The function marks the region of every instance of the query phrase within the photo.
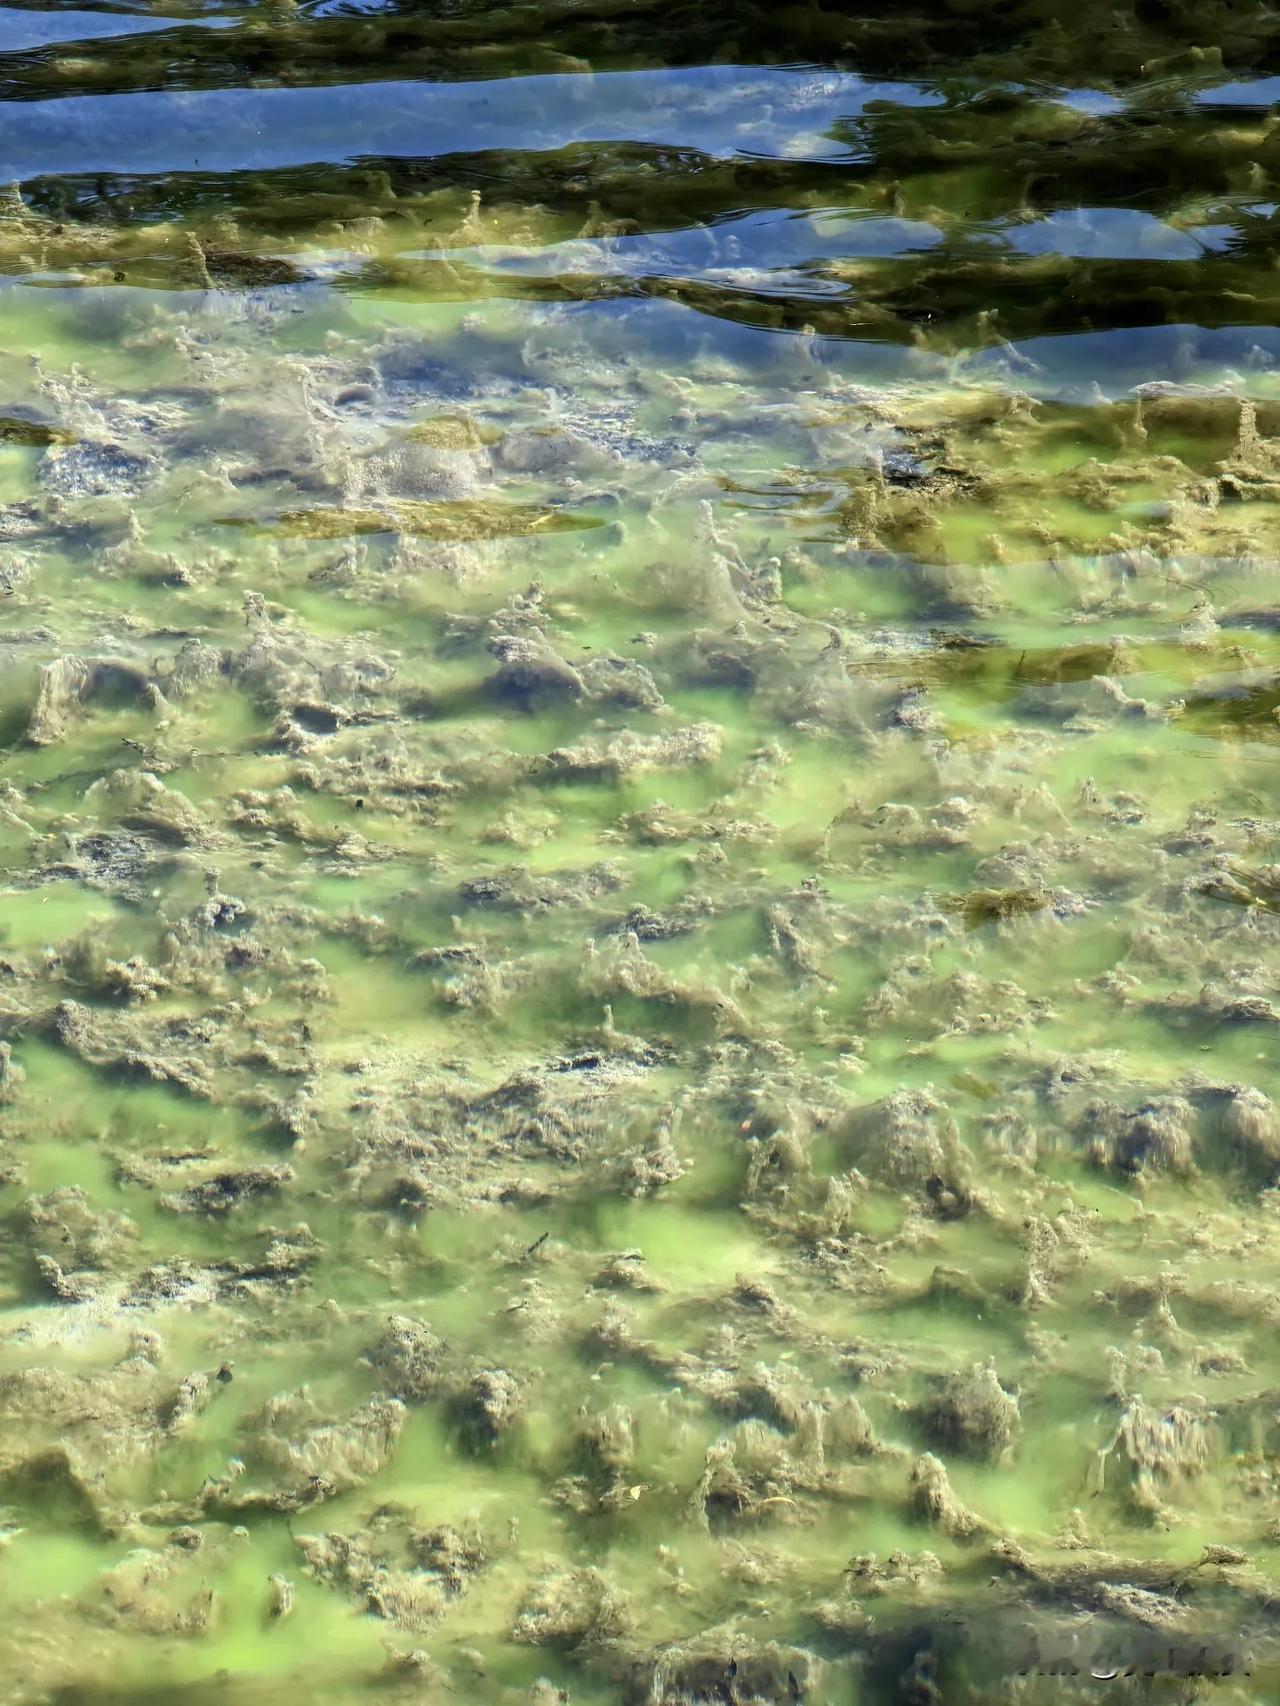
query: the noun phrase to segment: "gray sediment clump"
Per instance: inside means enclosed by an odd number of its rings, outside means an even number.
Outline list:
[[[633,934],[641,942],[667,941],[690,934],[715,915],[718,908],[710,898],[699,897],[678,903],[675,907],[662,911],[655,910],[642,903],[636,905],[609,927],[609,933],[620,935]]]
[[[908,1492],[908,1510],[921,1521],[957,1539],[968,1539],[985,1531],[987,1525],[954,1496],[944,1462],[931,1453],[926,1453],[918,1458],[911,1471]]]
[[[1097,1454],[1095,1491],[1106,1489],[1108,1460],[1118,1453],[1128,1477],[1121,1487],[1135,1511],[1152,1521],[1168,1521],[1170,1501],[1176,1505],[1186,1488],[1208,1472],[1216,1455],[1216,1430],[1212,1414],[1202,1399],[1191,1399],[1163,1408],[1152,1407],[1136,1394],[1126,1405],[1111,1439]]]
[[[1271,1098],[1259,1088],[1246,1085],[1233,1085],[1218,1091],[1203,1092],[1197,1097],[1195,1087],[1188,1086],[1188,1095],[1216,1106],[1220,1133],[1228,1152],[1246,1166],[1273,1180],[1280,1165],[1280,1117]]]
[[[1183,1174],[1193,1171],[1195,1160],[1195,1139],[1192,1107],[1181,1097],[1167,1096],[1150,1099],[1130,1113],[1110,1101],[1095,1101],[1085,1111],[1082,1129],[1088,1133],[1088,1154],[1095,1162],[1131,1174],[1141,1172],[1146,1167]]]
[[[407,1534],[400,1536],[399,1558],[389,1547],[387,1534],[375,1530],[348,1535],[340,1532],[297,1536],[295,1541],[305,1575],[348,1596],[359,1610],[378,1618],[407,1633],[424,1633],[434,1629],[446,1612],[450,1595],[446,1583],[435,1573],[419,1569],[408,1552]]]
[[[57,497],[69,500],[98,499],[111,496],[134,497],[161,472],[154,459],[131,451],[119,444],[107,442],[80,442],[50,446],[42,460],[41,479],[46,489]]]
[[[717,1034],[750,1035],[751,1025],[739,1004],[717,987],[674,975],[644,951],[633,931],[607,938],[599,950],[590,956],[582,976],[583,989],[607,1004],[628,996],[661,1010],[665,1009]]]
[[[587,695],[587,685],[580,671],[564,659],[540,633],[498,634],[489,640],[489,649],[499,665],[491,679],[491,692],[515,700],[524,710],[533,711],[540,701],[566,697],[579,700]]]
[[[938,1205],[940,1212],[965,1213],[973,1203],[972,1162],[949,1111],[930,1088],[896,1091],[876,1103],[855,1110],[842,1121],[839,1134],[852,1162],[864,1173],[887,1184],[927,1193]]]
[[[226,1511],[293,1510],[358,1487],[375,1477],[394,1454],[408,1411],[398,1399],[381,1397],[345,1415],[334,1416],[316,1402],[306,1387],[271,1398],[251,1421],[245,1434],[248,1456],[269,1479],[268,1485],[256,1485],[248,1459],[235,1459],[226,1478],[207,1483],[200,1500],[207,1507]],[[248,1485],[239,1484],[248,1467],[250,1478]]]
[[[266,1616],[269,1621],[276,1622],[281,1621],[293,1613],[295,1602],[295,1589],[293,1583],[280,1572],[273,1572],[268,1577],[268,1589],[266,1605]]]
[[[576,1654],[617,1652],[633,1626],[628,1601],[599,1568],[590,1566],[552,1571],[529,1588],[511,1628],[511,1639],[522,1645],[557,1648]]]
[[[50,746],[65,740],[85,707],[96,702],[142,704],[154,710],[163,703],[145,668],[124,662],[64,655],[40,668],[36,696],[23,737],[29,745],[39,747]]]
[[[724,1625],[688,1639],[672,1642],[630,1661],[623,1684],[626,1706],[690,1706],[734,1695],[746,1706],[777,1702],[798,1703],[820,1700],[826,1669],[820,1657],[806,1647],[775,1641],[764,1642],[731,1625]]]
[[[276,1196],[296,1181],[296,1172],[287,1163],[214,1172],[212,1176],[187,1186],[179,1192],[164,1193],[157,1200],[158,1206],[170,1213],[201,1215],[216,1218],[225,1217],[245,1204]]]
[[[13,1057],[12,1044],[6,1040],[0,1043],[0,1106],[10,1103],[16,1098],[25,1079],[25,1070]]]
[[[521,912],[535,912],[555,907],[582,907],[627,886],[627,874],[618,863],[605,861],[582,872],[533,873],[527,866],[515,866],[467,879],[459,885],[459,897],[466,905]]]
[[[168,787],[151,769],[122,767],[93,783],[85,795],[86,805],[117,817],[122,827],[151,839],[155,844],[172,848],[213,849],[226,843],[226,835],[178,789]]]
[[[394,1315],[388,1318],[386,1328],[365,1354],[366,1359],[392,1396],[411,1402],[420,1402],[434,1397],[443,1390],[447,1377],[447,1345],[425,1322],[404,1315]]]
[[[28,1197],[24,1205],[31,1247],[50,1257],[55,1255],[72,1266],[105,1270],[116,1266],[133,1252],[138,1236],[138,1226],[120,1211],[95,1211],[83,1186],[68,1185]]]
[[[563,777],[585,780],[612,781],[644,771],[710,765],[720,758],[723,748],[723,731],[715,724],[702,722],[664,733],[645,734],[628,728],[599,734],[589,733],[570,745],[555,748],[544,756],[533,774],[548,779]]]
[[[942,1378],[937,1391],[922,1401],[916,1411],[923,1426],[943,1447],[997,1460],[1003,1458],[1020,1436],[1022,1423],[1017,1398],[1003,1387],[993,1366],[976,1363],[968,1371],[958,1371]]]
[[[763,1526],[806,1526],[812,1519],[814,1500],[855,1498],[862,1482],[858,1469],[842,1460],[861,1454],[859,1445],[840,1440],[838,1421],[827,1440],[826,1414],[819,1404],[803,1406],[790,1433],[753,1416],[739,1422],[730,1434],[715,1441],[706,1451],[702,1473],[688,1497],[688,1519],[699,1528],[716,1536]],[[681,1369],[685,1383],[694,1384],[692,1368]]]
[[[131,1519],[133,1507],[128,1495],[130,1466],[155,1451],[216,1395],[217,1386],[203,1372],[179,1379],[161,1372],[147,1354],[131,1354],[108,1372],[75,1376],[50,1366],[32,1366],[0,1377],[0,1416],[4,1422],[4,1445],[0,1453],[0,1484],[12,1492],[62,1489],[79,1508],[84,1519],[106,1533],[120,1532]]]
[[[441,1581],[451,1596],[457,1597],[466,1592],[473,1578],[490,1563],[490,1552],[478,1522],[473,1521],[463,1531],[448,1523],[411,1531],[408,1540],[408,1549],[417,1567],[431,1574]]]
[[[657,712],[666,708],[650,668],[633,658],[622,657],[613,652],[595,653],[571,664],[539,625],[533,613],[513,611],[519,631],[501,631],[502,614],[489,624],[492,631],[486,645],[499,666],[488,680],[489,691],[531,713],[560,701],[586,701],[625,710]]]
[[[629,841],[646,846],[660,846],[688,841],[744,843],[764,847],[776,839],[778,830],[766,818],[748,813],[728,812],[723,807],[703,814],[679,809],[659,801],[640,810],[624,814],[618,823],[618,832]]]
[[[178,1543],[161,1549],[139,1548],[130,1552],[118,1565],[99,1574],[89,1605],[90,1617],[118,1629],[152,1637],[205,1635],[215,1626],[219,1609],[217,1596],[204,1575],[211,1561],[203,1557],[197,1566],[185,1547]]]
[[[49,1032],[66,1050],[93,1067],[129,1079],[169,1084],[200,1100],[213,1100],[215,1089],[207,1059],[179,1042],[177,1047],[155,1049],[154,1040],[145,1030],[134,1027],[126,1017],[93,1012],[82,1003],[68,1000],[59,1003],[47,1020]],[[179,1027],[174,1040],[182,1035]]]
[[[474,445],[463,443],[464,433],[456,433],[456,444],[429,442],[413,436],[412,430],[406,439],[364,456],[351,457],[347,464],[344,498],[350,503],[388,498],[422,501],[454,501],[470,499],[482,490],[489,472],[488,457],[477,433]],[[440,438],[448,435],[438,432],[432,436]]]
[[[653,713],[664,711],[667,707],[653,674],[646,665],[633,658],[622,657],[611,651],[594,655],[581,666],[579,672],[583,680],[587,698],[595,702],[621,709]]]
[[[524,1411],[525,1391],[520,1379],[507,1368],[480,1367],[468,1378],[458,1383],[452,1396],[451,1407],[462,1438],[471,1450],[477,1452],[491,1451],[502,1445],[518,1426]]]

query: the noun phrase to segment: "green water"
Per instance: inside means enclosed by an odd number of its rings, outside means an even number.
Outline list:
[[[1274,1700],[1280,1687],[1280,801],[1280,274],[1280,20],[1262,4],[802,6],[211,3],[0,10],[0,478],[0,1703],[464,1701],[588,1705]]]

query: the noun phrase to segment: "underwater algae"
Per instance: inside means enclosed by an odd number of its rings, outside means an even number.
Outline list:
[[[1280,331],[1274,258],[1278,22],[1259,4],[861,7],[335,4],[0,12],[0,628],[0,1701],[612,1703],[1269,1702],[1280,1685],[1280,810]]]

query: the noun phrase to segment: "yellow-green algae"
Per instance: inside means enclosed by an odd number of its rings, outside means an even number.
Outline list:
[[[422,1700],[788,1703],[1273,1699],[1280,1667],[1278,979],[1280,384],[1273,237],[1275,19],[1261,7],[898,9],[740,8],[731,40],[706,10],[634,7],[299,9],[177,14],[154,32],[0,50],[0,93],[24,167],[0,217],[0,1214],[0,1701]],[[166,101],[219,101],[221,158],[200,168],[169,139]],[[369,146],[293,160],[289,124],[344,113],[369,113]],[[404,124],[465,114],[451,147],[403,153]]]

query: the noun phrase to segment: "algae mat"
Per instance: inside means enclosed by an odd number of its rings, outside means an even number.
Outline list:
[[[453,1701],[630,1706],[1275,1699],[1280,1688],[1280,801],[1280,289],[1276,267],[1280,21],[1260,4],[792,6],[175,2],[122,9],[0,8],[0,793],[0,1703]]]

